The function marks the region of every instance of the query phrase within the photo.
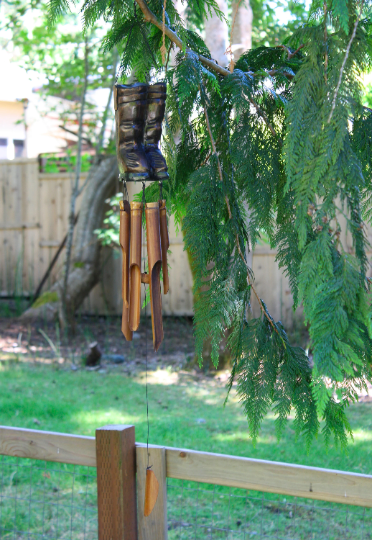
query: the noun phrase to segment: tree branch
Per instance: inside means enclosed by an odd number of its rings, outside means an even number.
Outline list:
[[[278,138],[278,140],[281,147],[283,145],[283,141],[279,138],[274,128],[270,122],[266,114],[256,102],[251,97],[249,100],[256,109],[257,113],[261,116],[267,125],[274,137]]]
[[[333,98],[331,111],[327,123],[329,124],[332,118],[334,110],[335,110],[336,102],[339,90],[341,85],[343,73],[345,68],[346,63],[350,53],[351,46],[355,38],[356,33],[360,18],[361,17],[364,3],[364,0],[362,0],[359,13],[354,25],[354,28],[348,44],[346,49],[344,59],[340,71],[338,83],[335,90]]]
[[[293,58],[305,45],[303,44],[301,44],[296,50],[292,52],[289,47],[288,47],[284,45],[278,45],[277,48],[280,48],[286,51],[288,55],[288,58],[289,60]]]
[[[152,12],[149,8],[145,0],[136,0],[137,4],[143,13],[145,20],[151,23],[164,32],[173,43],[182,50],[185,49],[184,45],[176,33],[172,31],[169,27],[162,23]],[[201,55],[197,55],[202,64],[221,75],[226,76],[230,74],[229,70],[222,67],[217,64],[212,60]],[[249,99],[254,106],[259,114],[268,126],[273,136],[278,137],[275,130],[264,112],[253,99]],[[267,71],[267,75],[274,76],[277,71],[275,70]],[[294,76],[290,73],[283,73],[290,81]],[[290,54],[296,54],[303,46],[302,44],[295,52]],[[254,72],[247,72],[248,75],[255,76]],[[281,146],[283,142],[279,139]]]
[[[261,300],[253,284],[250,273],[250,269],[248,265],[245,257],[241,249],[240,244],[238,232],[235,232],[235,242],[239,255],[243,262],[246,268],[247,272],[247,280],[248,286],[250,286],[259,304],[261,310],[264,315],[265,316],[276,333],[280,334],[275,327],[271,319],[264,308]],[[223,176],[221,164],[219,158],[217,151],[216,145],[214,140],[211,128],[208,114],[207,109],[205,103],[203,103],[203,108],[206,121],[207,128],[212,147],[212,151],[215,156],[217,161],[218,171],[220,179],[221,184],[223,184]],[[227,195],[225,195],[225,200],[228,212],[229,218],[231,221],[232,217],[231,207],[229,199]]]
[[[62,125],[59,125],[58,127],[63,130],[79,138],[79,133],[74,132],[74,131],[67,128]],[[89,144],[89,146],[93,147],[93,145],[92,141],[88,138],[84,136],[82,136],[81,139],[85,141]]]
[[[325,77],[325,82],[327,85],[328,79],[327,75],[328,67],[328,49],[327,51],[328,46],[328,42],[327,23],[327,4],[325,0],[323,7],[324,11],[324,38],[325,56],[325,60],[324,64],[325,72],[324,79]]]
[[[156,26],[159,30],[163,31],[163,25],[162,23],[149,8],[145,0],[136,0],[137,5],[138,5],[142,12],[146,21],[151,23]],[[197,55],[201,63],[207,67],[224,76],[229,75],[229,70],[224,68],[220,66],[211,59],[206,58],[202,55]],[[174,31],[173,31],[166,25],[164,25],[164,32],[167,37],[181,50],[185,50],[186,48],[184,44]]]
[[[78,140],[75,173],[75,181],[72,190],[70,204],[69,224],[66,243],[65,272],[61,294],[61,303],[60,318],[61,326],[64,328],[70,315],[70,306],[67,306],[68,286],[68,281],[72,248],[73,237],[75,224],[75,206],[79,191],[79,184],[81,171],[82,153],[83,122],[84,118],[87,90],[88,88],[89,64],[89,37],[87,33],[85,38],[84,59],[84,71],[83,88],[81,96],[81,101],[79,117]]]

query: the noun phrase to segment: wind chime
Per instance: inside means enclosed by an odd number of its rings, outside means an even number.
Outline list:
[[[169,239],[166,212],[166,202],[162,197],[162,182],[169,178],[166,161],[159,148],[165,109],[166,83],[158,83],[151,85],[138,83],[131,85],[114,85],[114,99],[116,130],[117,155],[120,177],[124,181],[123,199],[120,203],[120,242],[122,253],[122,296],[123,304],[121,329],[127,341],[132,341],[134,331],[138,329],[140,321],[141,297],[141,283],[149,284],[152,324],[153,344],[156,352],[159,348],[164,336],[163,331],[160,277],[162,268],[164,295],[169,292],[169,280],[167,262],[167,252],[169,248]],[[148,462],[146,473],[144,515],[149,516],[155,505],[159,490],[158,481]],[[127,182],[141,181],[143,189],[142,202],[129,202],[128,197]],[[141,272],[142,244],[142,225],[143,209],[145,211],[148,263],[148,272]],[[157,181],[159,185],[159,201],[146,203],[145,196],[145,181]],[[148,428],[147,447],[149,436],[149,420],[147,416]],[[147,398],[147,378],[146,380],[146,400]]]
[[[166,83],[146,84],[136,83],[132,85],[115,85],[114,92],[117,150],[117,154],[120,176],[124,183],[123,201],[120,201],[120,243],[123,257],[122,270],[122,297],[123,301],[122,320],[122,331],[127,341],[132,341],[133,332],[139,328],[141,303],[141,283],[149,284],[154,351],[158,350],[163,339],[162,307],[160,281],[161,268],[163,273],[163,290],[166,295],[169,290],[169,281],[167,261],[167,253],[169,246],[166,211],[166,201],[162,199],[162,181],[169,178],[166,161],[159,148],[165,109],[166,91]],[[142,181],[143,189],[143,202],[129,202],[126,183],[133,181]],[[142,242],[142,217],[145,209],[148,262],[148,272],[141,272]],[[159,201],[146,203],[145,198],[145,181],[159,181]]]

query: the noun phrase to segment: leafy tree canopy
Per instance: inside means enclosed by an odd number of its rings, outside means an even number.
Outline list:
[[[362,74],[371,68],[372,42],[370,1],[358,0],[314,0],[305,24],[290,27],[280,44],[259,45],[244,54],[231,69],[216,65],[199,33],[184,24],[173,0],[122,0],[87,0],[80,6],[86,32],[102,18],[109,26],[101,47],[108,53],[116,46],[121,50],[120,77],[124,80],[133,72],[139,81],[166,79],[168,87],[165,145],[171,178],[165,189],[168,203],[182,227],[195,274],[195,330],[197,351],[202,361],[204,339],[212,339],[213,357],[217,363],[221,337],[229,330],[228,346],[234,359],[230,384],[235,379],[253,438],[257,437],[262,418],[271,406],[277,417],[277,435],[283,431],[289,413],[294,407],[296,431],[310,444],[319,431],[345,446],[351,432],[345,410],[371,375],[372,332],[365,222],[371,218],[372,186],[372,111],[363,106]],[[296,305],[302,303],[309,328],[314,364],[312,369],[304,350],[291,346],[281,322],[274,321],[255,289],[254,277],[245,257],[248,246],[254,247],[263,231],[270,240],[280,266],[288,276]],[[214,0],[192,0],[186,4],[201,19],[218,8]],[[68,10],[68,0],[50,0],[50,21],[54,21]],[[250,308],[252,297],[260,304],[261,316],[253,319]],[[147,188],[147,199],[157,198],[157,186]],[[173,48],[176,58],[174,66],[168,62]],[[346,235],[352,239],[352,252],[346,246]]]

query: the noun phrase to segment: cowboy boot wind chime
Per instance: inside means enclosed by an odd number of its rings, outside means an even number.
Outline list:
[[[114,92],[117,152],[120,177],[124,183],[124,195],[120,205],[120,243],[123,257],[122,276],[122,297],[123,301],[122,322],[122,331],[127,341],[132,341],[133,331],[137,331],[140,321],[141,297],[141,283],[149,284],[154,350],[158,350],[163,339],[162,309],[160,279],[161,269],[163,273],[163,290],[166,295],[169,290],[169,282],[167,262],[167,253],[169,246],[166,211],[166,201],[162,199],[162,182],[168,178],[167,165],[159,147],[165,109],[166,91],[166,83],[158,83],[151,85],[137,83],[132,85],[115,85]],[[143,202],[129,202],[126,182],[142,180],[143,190]],[[146,204],[145,197],[145,181],[159,181],[160,201]],[[148,273],[141,271],[142,247],[142,220],[143,209],[145,210],[148,265]]]

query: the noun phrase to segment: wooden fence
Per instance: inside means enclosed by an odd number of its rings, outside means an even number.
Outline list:
[[[33,294],[49,265],[64,237],[67,230],[71,184],[71,177],[69,173],[48,174],[39,172],[37,159],[0,160],[0,244],[1,248],[0,267],[0,295],[5,296]],[[256,287],[260,296],[264,298],[270,312],[276,320],[282,320],[289,328],[293,320],[292,307],[293,303],[288,281],[283,275],[275,261],[275,253],[264,244],[256,247],[253,256],[253,269],[256,280]],[[172,218],[170,224],[170,293],[163,297],[163,310],[166,315],[192,315],[193,306],[192,285],[192,278],[187,256],[183,249],[182,233],[177,233]],[[121,309],[120,285],[121,273],[121,258],[111,250],[104,249],[102,255],[103,270],[101,282],[97,285],[83,304],[82,311],[89,314],[119,314]],[[64,258],[62,254],[52,272],[46,287],[55,281],[61,273]],[[352,250],[350,238],[344,235],[342,239],[345,248]],[[368,229],[368,237],[372,241],[372,231]],[[133,196],[133,184],[129,196]],[[81,182],[86,178],[83,174]],[[80,203],[78,199],[77,212]]]
[[[0,454],[10,456],[97,467],[98,511],[98,522],[99,540],[167,540],[167,498],[166,477],[171,478],[292,496],[372,508],[372,476],[247,458],[149,445],[149,461],[160,485],[159,495],[153,511],[148,518],[143,516],[145,479],[147,463],[147,446],[136,442],[134,426],[107,426],[96,431],[96,438],[5,427],[0,427]]]
[[[0,207],[0,244],[1,248],[0,267],[0,296],[20,296],[33,294],[59,247],[67,231],[68,218],[72,179],[69,173],[48,174],[39,172],[38,161],[34,159],[0,160],[0,184],[1,188]],[[192,278],[186,254],[183,250],[182,234],[177,235],[172,221],[170,229],[170,245],[171,252],[169,263],[172,269],[170,276],[170,293],[163,297],[164,313],[168,315],[191,315],[193,302],[192,291]],[[121,272],[121,259],[113,250],[106,248],[102,252],[103,273],[101,283],[96,286],[84,303],[82,312],[92,314],[119,314],[121,309],[120,286]],[[46,287],[55,281],[61,274],[64,257],[62,253],[47,282]],[[85,181],[86,175],[82,174],[81,183]],[[77,212],[82,198],[77,201]],[[135,193],[131,185],[131,196]]]

